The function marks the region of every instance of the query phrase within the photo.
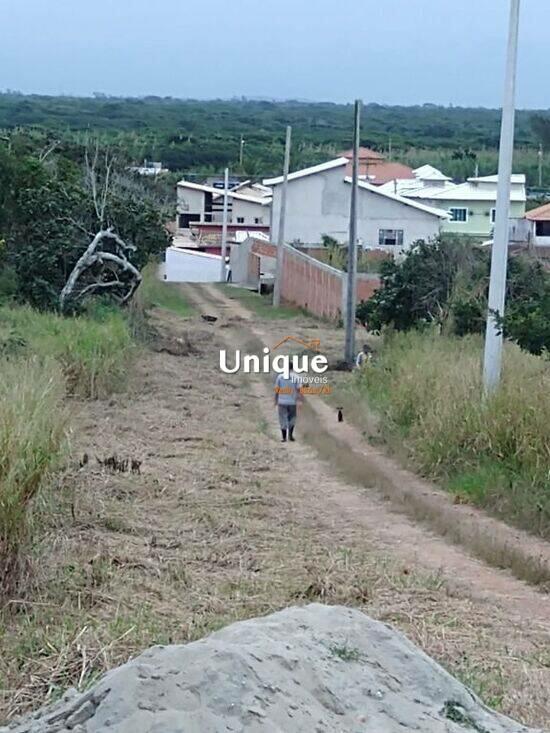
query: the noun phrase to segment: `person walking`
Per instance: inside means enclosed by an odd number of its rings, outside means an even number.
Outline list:
[[[357,355],[355,363],[355,367],[359,369],[371,362],[373,358],[373,352],[370,346],[365,343],[361,351]]]
[[[278,375],[275,382],[275,395],[274,397],[275,405],[278,409],[278,415],[282,438],[282,442],[287,442],[287,437],[291,442],[295,442],[294,431],[297,415],[297,404],[303,401],[303,396],[300,390],[301,385],[299,377],[295,373],[291,371],[288,378],[281,374]]]

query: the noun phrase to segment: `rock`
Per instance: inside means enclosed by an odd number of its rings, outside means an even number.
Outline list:
[[[51,733],[62,730],[96,733],[226,733],[295,733],[313,731],[348,733],[404,733],[409,730],[424,733],[537,733],[487,708],[467,689],[398,632],[354,609],[313,604],[305,607],[290,608],[270,616],[236,623],[198,642],[179,646],[153,647],[125,665],[108,673],[93,689],[78,697],[71,697],[20,722],[15,729],[20,733]],[[0,733],[8,733],[8,728],[0,728]]]

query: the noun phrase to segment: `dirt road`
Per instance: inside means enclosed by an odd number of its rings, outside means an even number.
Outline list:
[[[354,456],[352,426],[337,436],[334,409],[320,402],[302,415],[297,444],[280,444],[269,386],[262,379],[219,374],[219,349],[228,344],[248,344],[255,349],[261,337],[276,337],[298,330],[338,352],[340,334],[302,317],[285,321],[251,320],[248,312],[214,288],[196,287],[185,291],[197,305],[196,316],[184,320],[166,311],[156,313],[157,350],[142,353],[128,393],[104,402],[74,404],[73,467],[65,477],[66,497],[40,547],[35,594],[16,605],[17,612],[1,637],[0,663],[5,715],[36,706],[70,685],[84,686],[98,674],[152,644],[193,640],[229,622],[310,600],[353,605],[404,630],[420,646],[482,695],[486,702],[531,725],[545,725],[549,720],[550,674],[548,599],[509,573],[494,569],[410,518],[383,496],[390,493],[377,472],[365,478],[366,463],[348,460],[338,463],[337,455]],[[142,460],[141,474],[112,474],[94,460],[112,455]],[[201,312],[219,316],[214,324],[201,320]],[[78,461],[84,450],[93,459],[81,468]]]

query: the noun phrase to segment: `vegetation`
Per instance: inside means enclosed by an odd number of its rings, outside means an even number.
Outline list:
[[[63,379],[58,365],[51,359],[44,360],[30,359],[13,361],[2,358],[0,364],[2,375],[0,382],[0,598],[13,591],[24,576],[27,566],[24,552],[29,538],[33,512],[36,508],[33,501],[47,481],[53,468],[57,465],[62,449],[64,436],[65,416],[61,401],[63,393]]]
[[[431,331],[413,332],[388,334],[377,361],[361,372],[359,379],[373,406],[380,412],[382,431],[387,439],[404,445],[417,466],[428,475],[441,479],[458,495],[547,538],[550,538],[550,496],[548,492],[550,429],[548,418],[550,411],[550,369],[547,361],[525,353],[508,343],[505,350],[504,378],[501,390],[485,401],[481,400],[481,364],[482,342],[478,336],[456,337],[440,335]]]
[[[94,98],[53,97],[8,93],[0,95],[0,128],[30,127],[51,132],[60,137],[80,142],[92,125],[105,142],[135,162],[145,159],[160,160],[173,171],[201,174],[220,171],[228,164],[235,173],[260,177],[280,172],[283,157],[285,124],[292,124],[295,143],[291,164],[296,168],[321,162],[351,145],[353,109],[351,105],[291,101],[281,102],[242,99],[202,101],[154,97],[138,98],[110,98],[99,94]],[[478,165],[480,174],[493,174],[496,170],[500,115],[498,110],[475,108],[444,107],[430,104],[408,107],[369,104],[365,106],[362,144],[387,153],[391,141],[394,157],[415,166],[428,162],[443,167],[449,176],[460,178],[473,175]],[[516,170],[527,173],[530,185],[536,185],[538,180],[538,145],[545,140],[548,118],[545,112],[520,111],[517,116],[517,135]],[[550,160],[546,155],[542,181],[550,185]],[[238,164],[241,135],[245,140],[243,165]]]
[[[317,256],[319,260],[341,271],[347,272],[348,258],[348,247],[340,245],[337,240],[328,235],[322,235],[322,241],[323,249]],[[380,254],[359,249],[357,253],[357,272],[361,273],[378,272],[380,271],[381,262],[390,257],[380,256]]]
[[[400,261],[385,261],[380,264],[382,285],[371,300],[358,304],[357,317],[375,331],[390,326],[399,331],[436,326],[444,332],[460,336],[483,331],[486,319],[490,256],[488,251],[450,237],[442,237],[431,243],[421,241]],[[528,351],[537,354],[550,350],[550,275],[538,261],[525,256],[510,256],[508,267],[507,302],[505,319],[502,325],[506,336]]]
[[[294,306],[288,305],[282,305],[278,308],[273,308],[271,294],[261,295],[254,291],[238,287],[225,285],[221,285],[225,290],[227,297],[237,300],[259,317],[276,320],[281,319],[292,318],[303,313],[300,309]]]
[[[192,307],[183,295],[182,290],[177,284],[164,282],[158,279],[157,274],[158,265],[156,261],[152,261],[142,270],[143,281],[137,293],[136,298],[138,308],[142,311],[146,311],[154,307],[162,308],[173,312],[183,317],[188,317],[192,311]]]
[[[0,297],[27,303],[42,309],[57,307],[61,291],[77,261],[100,229],[110,227],[123,239],[136,248],[132,255],[132,262],[138,269],[145,265],[151,255],[163,251],[169,240],[164,227],[164,214],[154,197],[142,184],[126,173],[124,158],[116,158],[107,150],[101,153],[100,161],[93,173],[88,165],[90,141],[80,144],[58,141],[45,134],[15,131],[0,141]],[[97,187],[105,194],[100,213],[97,203]]]

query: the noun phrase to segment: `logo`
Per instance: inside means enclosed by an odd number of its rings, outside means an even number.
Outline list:
[[[321,351],[321,343],[319,339],[307,341],[295,336],[290,335],[285,337],[272,347],[263,347],[261,355],[243,353],[237,348],[230,359],[226,349],[220,350],[219,366],[221,371],[226,374],[234,374],[240,372],[247,374],[274,374],[279,375],[285,380],[292,380],[300,385],[300,391],[304,394],[328,394],[332,392],[325,374],[328,369],[328,359]],[[299,351],[303,353],[274,353],[286,346],[294,352]],[[284,390],[293,388],[290,386],[275,386],[280,393]]]

